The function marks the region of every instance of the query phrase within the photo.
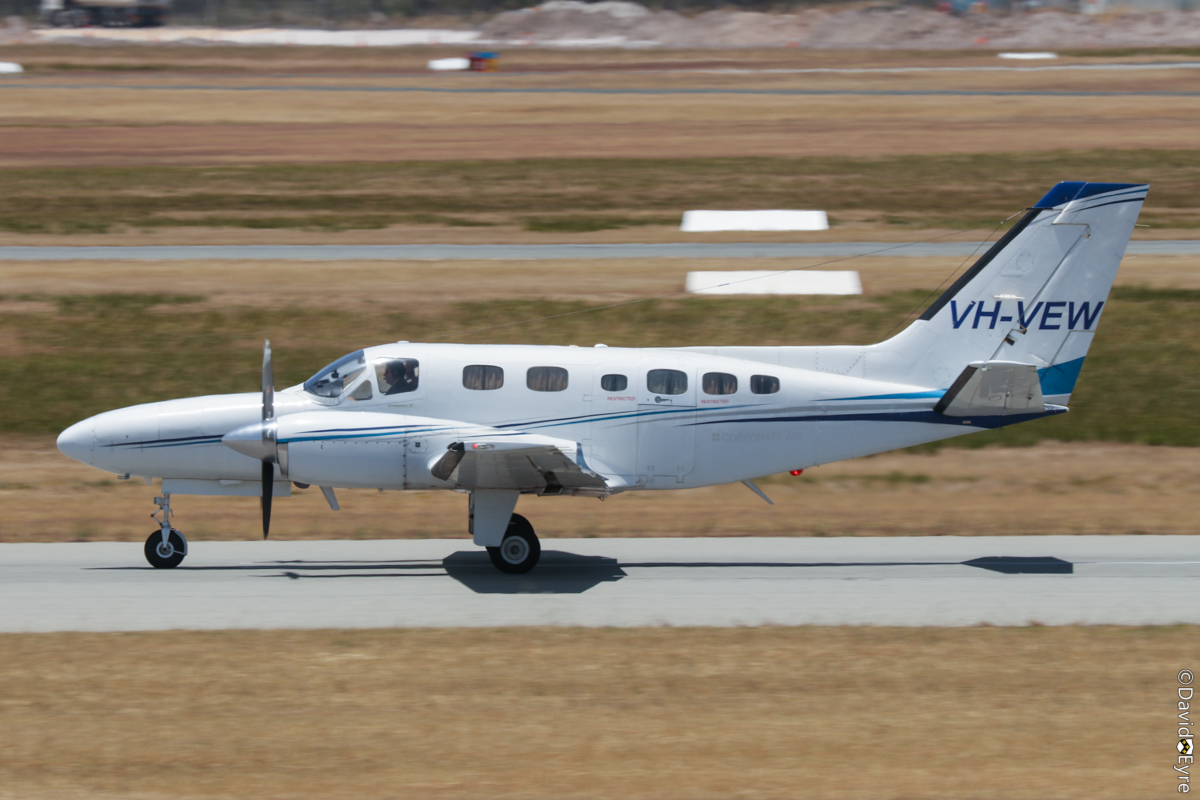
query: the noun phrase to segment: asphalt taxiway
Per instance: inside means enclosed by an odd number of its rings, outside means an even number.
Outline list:
[[[193,542],[185,564],[174,570],[154,570],[145,563],[138,543],[0,544],[0,632],[266,628],[476,627],[542,625],[602,626],[877,625],[922,626],[1200,623],[1200,605],[1194,602],[1200,574],[1200,536],[1141,536],[615,539],[543,540],[542,564],[524,577],[495,572],[485,553],[466,540]]]

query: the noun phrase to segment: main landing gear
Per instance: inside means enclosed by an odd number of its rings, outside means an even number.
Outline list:
[[[151,534],[145,544],[144,551],[147,561],[157,569],[167,569],[177,567],[183,560],[187,553],[187,542],[183,535],[171,526],[169,521],[172,514],[170,507],[170,494],[165,494],[155,498],[155,503],[159,506],[159,510],[150,516],[158,522],[160,527]]]
[[[486,547],[492,564],[502,572],[510,574],[524,574],[533,569],[540,559],[541,549],[539,540],[530,522],[523,515],[511,513],[500,545]],[[187,555],[188,547],[186,539],[183,534],[171,526],[170,519],[173,513],[170,507],[170,495],[165,493],[154,500],[159,510],[150,516],[159,523],[159,528],[152,533],[145,542],[144,551],[148,563],[156,569],[169,569],[177,567]]]
[[[514,513],[511,517],[501,545],[497,547],[487,547],[487,551],[494,566],[501,571],[510,574],[523,574],[533,569],[538,562],[541,552],[540,543],[530,522],[524,516]]]

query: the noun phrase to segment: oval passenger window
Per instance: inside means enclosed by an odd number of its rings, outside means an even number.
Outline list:
[[[530,367],[527,373],[527,386],[530,390],[542,392],[554,392],[563,391],[568,388],[568,371],[560,367],[546,366]]]
[[[608,374],[601,377],[601,386],[603,390],[611,392],[618,392],[626,390],[628,383],[627,376],[619,374]]]
[[[504,373],[501,367],[489,365],[470,365],[463,368],[463,387],[472,390],[492,390],[502,388],[504,381]]]
[[[669,395],[679,395],[687,391],[688,383],[686,373],[678,370],[664,369],[656,369],[648,371],[647,378],[647,388],[650,393]]]
[[[711,372],[703,375],[702,382],[702,389],[705,394],[714,395],[726,395],[736,393],[738,384],[736,376],[725,373]]]
[[[777,377],[765,375],[753,375],[751,378],[751,391],[755,394],[772,394],[780,391],[780,382]]]

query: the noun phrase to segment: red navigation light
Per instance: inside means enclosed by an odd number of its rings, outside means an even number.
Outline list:
[[[798,476],[802,474],[803,470],[801,469],[797,469],[795,470],[791,470],[790,473],[793,476]]]

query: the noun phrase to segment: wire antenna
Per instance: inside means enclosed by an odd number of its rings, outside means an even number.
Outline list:
[[[684,290],[675,292],[614,303],[539,317],[444,333],[430,337],[428,341],[550,320],[570,316],[628,306],[651,301],[671,298],[691,294],[695,294],[697,290]],[[798,271],[803,271],[860,258],[877,255],[911,246],[929,243],[953,236],[963,235],[986,229],[981,227],[960,231],[956,231],[915,242],[907,242],[864,253],[832,259],[803,267],[789,269],[728,282],[707,288],[719,288]],[[999,223],[988,235],[988,239],[1006,222],[1015,214]],[[980,247],[987,243],[985,239],[967,260],[973,257]],[[955,274],[963,267],[961,265],[955,269]]]
[[[1022,212],[1017,212],[998,223],[988,235],[962,263],[957,267],[928,295],[913,309],[904,316],[883,338],[888,339],[918,311],[927,305],[930,299],[940,293],[945,285],[956,275],[961,271],[964,266],[976,256],[983,245],[988,243],[998,230],[1007,222]]]

